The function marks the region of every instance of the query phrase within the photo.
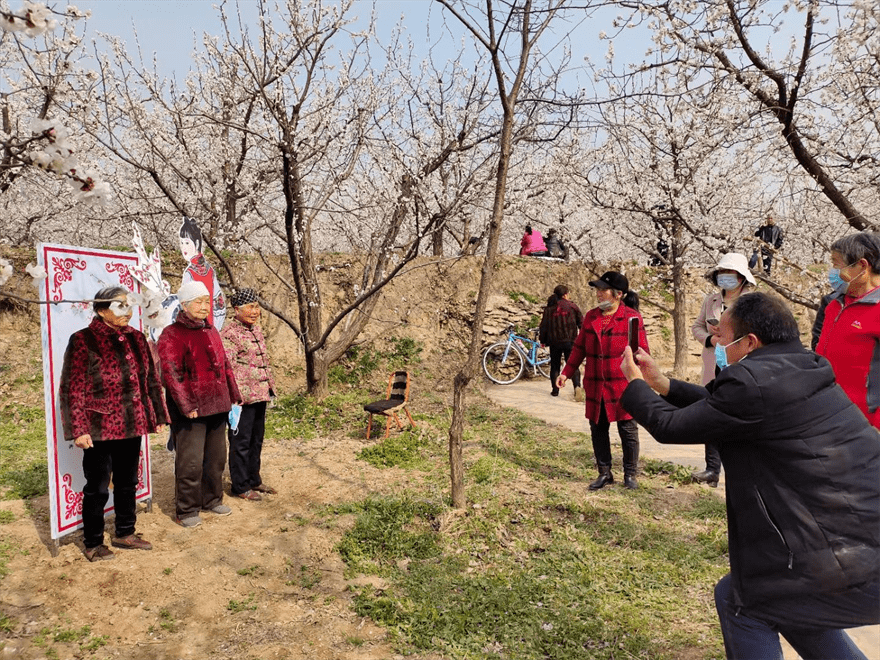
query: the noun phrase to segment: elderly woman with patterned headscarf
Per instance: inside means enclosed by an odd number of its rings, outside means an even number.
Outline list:
[[[229,515],[232,509],[223,503],[222,474],[225,467],[227,418],[233,403],[240,402],[241,396],[219,334],[212,324],[210,294],[203,282],[189,281],[182,285],[177,295],[181,306],[175,322],[164,330],[157,344],[176,451],[175,462],[175,482],[177,522],[184,527],[190,528],[201,524],[200,511],[208,511],[220,515]]]
[[[129,325],[132,315],[126,289],[117,286],[104,288],[95,294],[93,306],[95,316],[87,327],[72,335],[65,353],[59,390],[60,411],[65,438],[84,450],[82,464],[86,483],[83,489],[82,509],[84,553],[89,561],[114,559],[114,554],[104,543],[104,507],[108,501],[111,476],[114,486],[115,536],[112,540],[113,547],[150,550],[153,546],[135,533],[137,488],[142,436],[159,431],[169,420],[158,376],[144,334]]]
[[[275,394],[275,386],[264,337],[259,324],[261,307],[254,289],[244,288],[237,291],[230,299],[235,313],[233,320],[225,325],[221,332],[224,346],[242,397],[241,412],[236,429],[229,428],[229,464],[233,495],[249,501],[258,501],[262,499],[261,493],[275,494],[276,490],[263,483],[260,473],[267,404]]]

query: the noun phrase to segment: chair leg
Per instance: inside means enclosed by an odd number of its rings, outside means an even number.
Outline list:
[[[393,413],[393,416],[399,430],[402,430],[402,425],[398,416],[396,413]]]
[[[387,416],[386,429],[386,430],[384,438],[387,439],[389,436],[390,432],[391,416]]]
[[[371,412],[369,415],[367,434],[366,432],[366,439],[368,440],[370,439],[372,422],[373,420],[373,416]]]
[[[417,427],[416,426],[412,417],[408,409],[409,408],[404,407],[403,409],[407,416],[411,424],[415,429]]]

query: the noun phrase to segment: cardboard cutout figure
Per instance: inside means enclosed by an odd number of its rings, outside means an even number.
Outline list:
[[[171,324],[175,318],[178,304],[176,296],[170,295],[170,284],[162,278],[161,257],[158,246],[148,257],[138,224],[133,221],[133,236],[132,243],[138,258],[137,266],[128,265],[129,272],[141,285],[142,294],[138,303],[142,309],[143,322],[148,330],[148,337],[153,351],[164,328]]]
[[[182,284],[193,280],[202,282],[207,288],[211,296],[211,316],[215,328],[219,331],[225,322],[226,314],[225,298],[213,268],[207,261],[202,253],[203,243],[201,231],[193,218],[184,217],[179,233],[180,239],[180,250],[188,265],[182,276]]]

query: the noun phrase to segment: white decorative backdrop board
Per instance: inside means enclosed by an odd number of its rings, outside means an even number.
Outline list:
[[[49,481],[51,537],[56,540],[82,527],[82,490],[85,484],[82,468],[83,451],[64,439],[57,397],[64,356],[70,336],[90,323],[94,315],[90,303],[41,304],[41,319]],[[97,291],[104,287],[120,285],[131,291],[139,292],[140,285],[131,275],[127,267],[138,263],[137,254],[42,243],[37,246],[38,264],[46,270],[48,276],[40,285],[39,294],[42,301],[84,300],[92,299]],[[138,473],[137,501],[152,500],[149,443],[143,438]],[[132,326],[142,330],[141,309],[133,306]],[[105,509],[105,516],[113,512],[112,485],[110,498]]]

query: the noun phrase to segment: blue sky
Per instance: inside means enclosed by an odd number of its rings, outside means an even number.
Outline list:
[[[82,10],[91,10],[92,16],[88,23],[87,38],[102,32],[122,37],[131,51],[135,47],[134,34],[135,28],[145,58],[150,58],[156,52],[161,71],[181,78],[189,68],[190,55],[194,47],[200,47],[202,32],[217,34],[220,25],[214,0],[75,0],[71,1]],[[357,0],[353,12],[366,21],[375,5],[377,13],[377,32],[380,38],[389,34],[397,22],[401,20],[417,46],[423,44],[427,47],[427,27],[430,22],[432,38],[436,38],[441,32],[442,7],[428,0]],[[572,42],[576,55],[574,64],[579,64],[585,54],[595,63],[602,65],[608,43],[598,40],[599,31],[612,31],[609,26],[612,16],[608,11],[601,19],[586,20],[559,26],[560,31],[575,30]],[[615,41],[617,58],[641,57],[647,47],[646,34],[633,30],[630,42]],[[255,14],[256,3],[252,0],[241,0],[244,17]],[[457,47],[450,39],[449,48]]]

